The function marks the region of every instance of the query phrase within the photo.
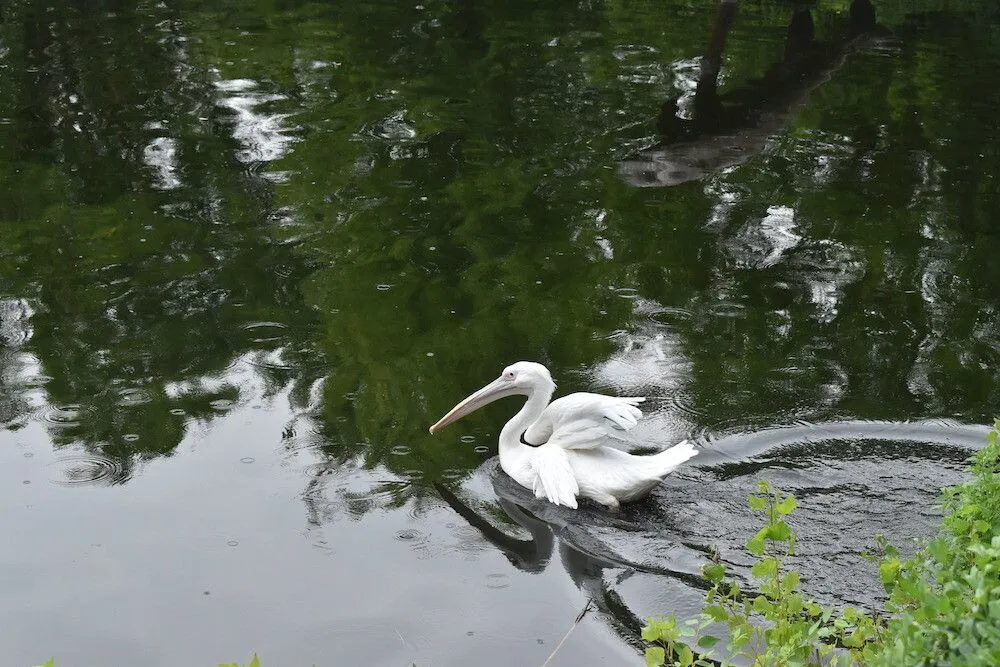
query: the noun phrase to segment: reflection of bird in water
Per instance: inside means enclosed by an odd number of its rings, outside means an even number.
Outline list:
[[[505,555],[512,565],[525,572],[540,572],[546,568],[557,548],[560,563],[578,588],[587,595],[593,605],[630,633],[636,635],[643,624],[639,617],[632,612],[604,577],[605,569],[620,569],[621,573],[613,581],[618,584],[638,572],[676,577],[697,588],[703,587],[698,577],[701,555],[689,546],[675,544],[664,551],[670,552],[677,548],[677,556],[669,558],[668,566],[636,563],[617,553],[590,532],[596,525],[634,532],[642,526],[598,512],[582,515],[532,497],[496,468],[493,463],[492,482],[500,506],[506,515],[530,535],[530,539],[519,539],[498,528],[441,484],[433,484],[443,500]],[[666,518],[659,515],[655,522],[660,525]]]
[[[429,429],[432,433],[491,402],[512,395],[526,395],[527,400],[522,408],[502,429],[499,440],[499,458],[502,469],[522,486],[532,490],[537,498],[545,498],[554,504],[577,508],[577,495],[617,510],[620,503],[636,500],[648,494],[662,479],[679,465],[698,453],[687,440],[655,455],[638,456],[616,449],[612,442],[623,442],[625,433],[636,425],[642,413],[636,406],[643,398],[621,398],[589,393],[574,393],[549,403],[556,387],[548,370],[539,363],[518,362],[504,369],[499,378],[467,397]]]
[[[34,314],[24,299],[0,299],[0,344],[12,348],[18,347],[32,337],[32,329],[30,318]]]

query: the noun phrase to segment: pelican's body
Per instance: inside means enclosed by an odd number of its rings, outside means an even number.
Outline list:
[[[550,402],[555,387],[547,368],[534,362],[518,362],[505,369],[499,378],[462,401],[430,429],[431,433],[492,401],[511,395],[526,395],[527,400],[521,409],[502,429],[499,440],[499,458],[502,469],[522,486],[558,505],[576,508],[578,495],[615,509],[622,503],[638,499],[645,495],[680,464],[698,453],[686,440],[656,455],[636,456],[610,446],[608,440],[617,439],[636,425],[642,413],[636,406],[645,399],[637,397],[613,397],[589,393],[575,393]]]

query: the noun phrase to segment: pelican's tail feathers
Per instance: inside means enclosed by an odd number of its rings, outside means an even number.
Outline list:
[[[660,477],[670,473],[681,464],[690,459],[699,453],[689,441],[684,440],[662,452],[651,456],[650,458],[656,461]]]

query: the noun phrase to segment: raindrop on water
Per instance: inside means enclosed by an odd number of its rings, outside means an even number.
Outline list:
[[[413,529],[402,529],[396,533],[396,538],[403,541],[409,541],[417,539],[422,536],[419,530]]]

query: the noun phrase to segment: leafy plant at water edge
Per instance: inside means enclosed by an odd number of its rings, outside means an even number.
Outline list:
[[[883,665],[916,665],[935,664],[1000,665],[1000,473],[1000,419],[988,435],[987,446],[975,455],[972,468],[973,480],[944,491],[942,498],[946,513],[939,536],[910,560],[900,560],[897,552],[890,547],[880,567],[880,575],[890,594],[888,608],[895,616],[889,623],[890,638],[877,662]]]
[[[702,612],[679,627],[675,618],[651,620],[643,630],[643,639],[655,643],[645,651],[647,665],[710,665],[714,647],[720,639],[703,631],[723,622],[728,630],[727,653],[730,659],[740,658],[759,666],[851,664],[861,663],[873,655],[874,645],[884,628],[877,620],[853,608],[847,608],[838,616],[801,593],[799,573],[784,566],[785,559],[794,553],[795,536],[785,519],[798,506],[794,496],[772,489],[767,481],[760,481],[757,492],[749,497],[750,509],[765,514],[766,524],[747,542],[746,547],[757,559],[750,572],[760,588],[755,594],[743,591],[739,583],[727,576],[725,566],[716,558],[702,570],[711,584]],[[682,639],[695,639],[697,648],[705,650],[697,657]]]
[[[972,481],[945,490],[940,498],[946,512],[939,535],[909,560],[901,560],[898,550],[883,539],[879,575],[890,596],[886,609],[894,615],[888,622],[847,607],[839,616],[800,594],[798,572],[784,568],[784,559],[794,552],[795,537],[784,518],[796,508],[795,498],[772,489],[765,481],[749,499],[751,509],[765,513],[768,522],[745,546],[758,559],[750,572],[759,583],[759,592],[753,596],[741,590],[739,583],[728,578],[718,558],[703,568],[711,585],[701,614],[679,626],[675,617],[649,620],[641,635],[650,644],[645,655],[647,665],[710,665],[717,638],[703,632],[714,624],[726,624],[729,658],[742,658],[754,665],[924,665],[957,664],[975,666],[1000,665],[1000,420],[996,421],[985,448],[974,456]],[[696,655],[687,643],[695,638],[703,653]]]

